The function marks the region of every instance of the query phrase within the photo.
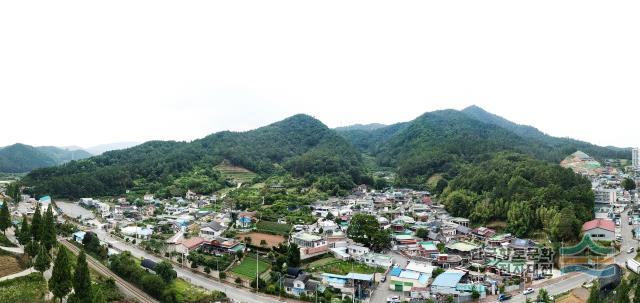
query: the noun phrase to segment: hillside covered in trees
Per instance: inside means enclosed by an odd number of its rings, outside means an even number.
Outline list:
[[[499,153],[489,160],[475,165],[466,165],[462,167],[459,175],[449,182],[441,197],[441,201],[453,216],[468,217],[474,224],[484,224],[494,221],[506,221],[508,231],[520,237],[529,236],[536,231],[543,230],[555,241],[575,239],[583,222],[591,219],[594,200],[590,182],[585,178],[557,165],[534,159],[527,156],[509,153]]]
[[[151,141],[129,149],[107,152],[101,155],[55,167],[39,169],[28,174],[22,181],[36,194],[50,194],[60,197],[76,198],[86,196],[122,195],[127,189],[155,192],[161,196],[181,195],[189,189],[202,193],[210,193],[226,186],[225,181],[214,167],[224,160],[264,176],[286,174],[306,179],[311,185],[321,180],[324,187],[351,189],[355,184],[363,182],[364,171],[361,156],[349,143],[319,121],[307,115],[296,115],[279,122],[247,132],[219,132],[191,142]]]
[[[368,128],[345,128],[335,129],[338,133],[362,152],[374,158],[377,166],[389,168],[397,172],[397,184],[424,189],[429,178],[436,174],[448,179],[455,177],[463,164],[478,163],[491,158],[497,152],[514,152],[523,154],[552,163],[559,163],[563,158],[579,149],[588,151],[597,157],[610,158],[630,158],[630,150],[624,149],[598,146],[576,140],[549,136],[530,126],[521,126],[473,106],[462,111],[444,110],[425,113],[412,121],[399,123],[384,127]]]
[[[91,156],[88,152],[81,150],[69,150],[51,146],[35,147],[19,143],[6,147],[0,148],[0,172],[9,173],[21,173],[28,172],[34,169],[52,166],[75,160],[87,158]]]

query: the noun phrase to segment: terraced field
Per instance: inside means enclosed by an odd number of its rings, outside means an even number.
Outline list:
[[[224,162],[214,167],[219,171],[222,175],[225,178],[233,180],[237,183],[245,183],[251,181],[257,174],[251,171],[241,167],[232,165],[228,162]]]

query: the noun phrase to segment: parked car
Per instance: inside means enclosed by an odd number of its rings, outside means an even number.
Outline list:
[[[534,293],[534,289],[532,288],[527,288],[523,291],[523,295],[526,295]]]
[[[382,276],[381,281],[382,282],[384,283],[386,280],[386,276]]]
[[[635,248],[634,247],[630,247],[627,251],[628,254],[629,252],[629,254],[634,252],[635,250]]]
[[[498,299],[499,299],[500,302],[505,301],[506,301],[512,298],[512,296],[508,294],[500,294]]]

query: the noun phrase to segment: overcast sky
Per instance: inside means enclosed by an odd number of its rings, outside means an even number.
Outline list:
[[[214,1],[82,1],[5,1],[0,4],[0,146],[20,142],[35,145],[77,145],[85,147],[110,142],[161,139],[192,140],[220,130],[249,130],[300,112],[310,114],[331,127],[360,123],[408,121],[427,111],[448,108],[461,109],[473,103],[518,123],[532,125],[552,135],[572,137],[603,145],[640,146],[640,2],[636,1],[393,1]]]

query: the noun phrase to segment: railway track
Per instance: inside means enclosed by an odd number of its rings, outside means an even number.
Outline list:
[[[141,290],[134,286],[111,271],[105,266],[87,254],[87,262],[90,267],[103,276],[113,278],[119,288],[127,293],[134,299],[141,303],[159,303],[159,302]],[[58,241],[67,248],[73,253],[77,255],[80,253],[80,249],[74,245],[70,243],[65,239],[61,239]]]

